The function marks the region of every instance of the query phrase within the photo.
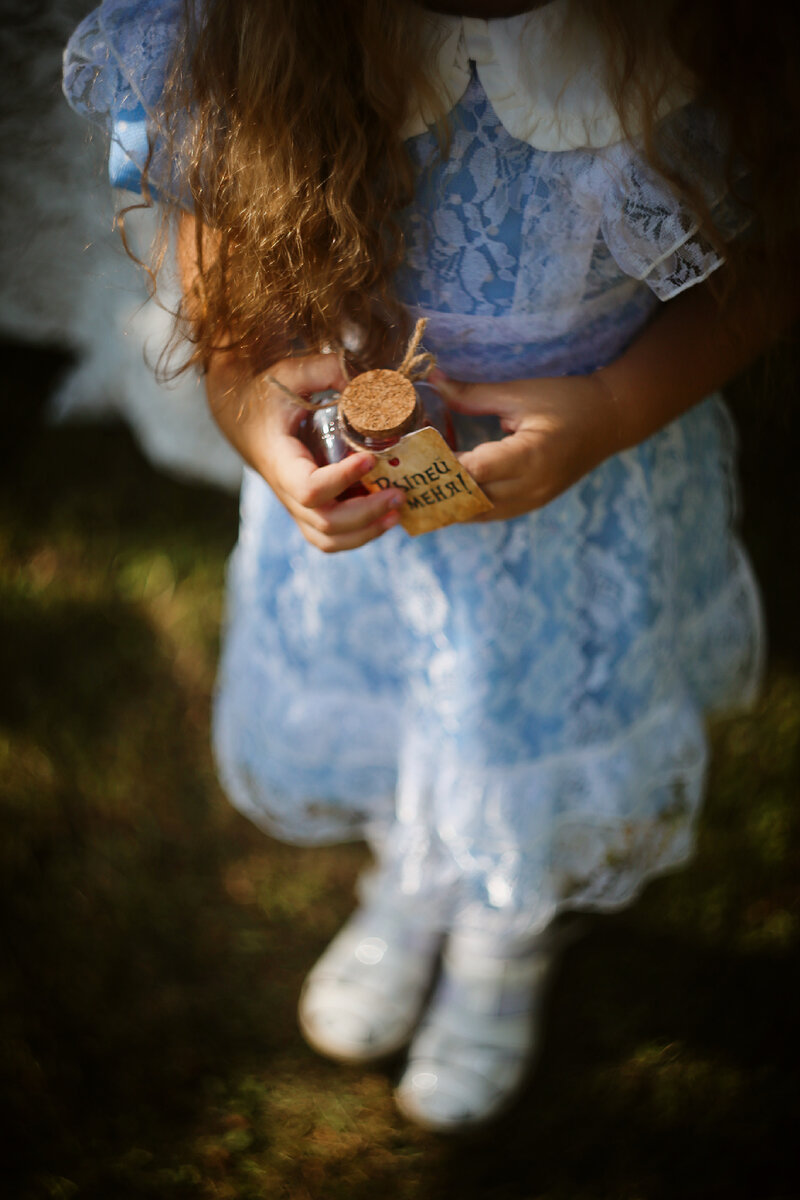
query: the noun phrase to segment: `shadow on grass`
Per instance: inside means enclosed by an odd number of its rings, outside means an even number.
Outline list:
[[[102,1198],[141,1194],[136,1171],[156,1156],[172,1162],[174,1142],[213,1098],[220,1079],[255,1061],[265,1065],[294,1020],[272,989],[286,971],[283,954],[254,910],[233,900],[226,889],[228,864],[258,837],[220,801],[207,746],[208,685],[213,669],[223,561],[235,530],[235,501],[202,488],[185,488],[150,471],[120,427],[46,430],[25,423],[4,471],[0,503],[5,554],[0,615],[0,765],[2,769],[0,860],[4,961],[2,984],[4,1132],[12,1149],[4,1164],[4,1193],[14,1197],[77,1194]],[[206,626],[189,623],[186,613],[205,602],[210,610]]]
[[[93,1180],[124,1194],[124,1176],[114,1180],[115,1155],[144,1145],[152,1153],[211,1098],[215,1079],[252,1060],[267,1066],[283,1027],[271,1006],[270,977],[286,969],[262,922],[231,900],[224,887],[226,867],[250,832],[227,823],[209,805],[214,789],[207,753],[200,744],[187,699],[147,625],[118,604],[70,604],[4,616],[3,711],[16,753],[5,773],[0,883],[4,914],[6,1050],[6,1122],[20,1177],[66,1175],[79,1163],[84,1194],[93,1195]]]
[[[235,534],[236,502],[209,489],[182,486],[149,469],[121,427],[45,429],[26,423],[0,480],[0,532],[5,550],[0,613],[0,882],[5,960],[0,996],[4,1129],[11,1145],[3,1181],[11,1200],[179,1200],[370,1200],[378,1194],[396,1200],[665,1200],[668,1196],[786,1200],[800,1195],[794,1136],[798,1121],[796,1013],[800,1010],[800,812],[797,590],[786,572],[784,493],[791,453],[781,441],[774,474],[753,452],[767,435],[752,411],[744,422],[750,537],[765,585],[776,665],[764,702],[754,716],[719,727],[715,767],[695,858],[687,869],[651,885],[636,906],[611,918],[587,918],[586,935],[564,958],[548,1004],[541,1056],[521,1102],[494,1128],[456,1142],[429,1137],[398,1120],[389,1095],[393,1070],[348,1071],[317,1059],[301,1043],[294,1024],[299,981],[347,911],[361,849],[302,852],[269,841],[231,810],[217,788],[208,746],[208,723],[225,557]]]
[[[794,1197],[800,1182],[794,1133],[798,1114],[795,1076],[787,1057],[797,1051],[796,1017],[800,996],[797,964],[766,954],[745,957],[711,951],[665,935],[648,936],[622,919],[610,918],[599,924],[567,958],[550,1000],[543,1052],[525,1097],[502,1124],[446,1151],[420,1193],[427,1197],[465,1195],[497,1200],[526,1200],[533,1197],[573,1200],[600,1196],[631,1200],[637,1197]]]

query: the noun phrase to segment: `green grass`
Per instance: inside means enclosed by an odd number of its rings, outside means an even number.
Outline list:
[[[763,577],[774,634],[769,685],[755,714],[717,727],[715,766],[691,866],[652,884],[634,907],[610,918],[587,917],[584,937],[567,951],[548,1005],[541,1054],[525,1096],[498,1126],[458,1143],[426,1136],[396,1117],[390,1098],[394,1066],[369,1072],[339,1068],[313,1056],[296,1032],[294,1003],[304,974],[349,909],[362,849],[295,850],[266,839],[228,806],[216,783],[207,741],[225,557],[235,536],[236,502],[215,492],[170,481],[147,467],[119,426],[22,430],[4,468],[0,504],[0,608],[3,960],[0,988],[4,1130],[11,1150],[4,1163],[3,1192],[14,1200],[229,1200],[349,1200],[457,1197],[473,1200],[656,1200],[673,1196],[783,1200],[800,1195],[796,1148],[800,916],[800,662],[783,511],[794,461],[780,435],[780,414],[757,420],[746,413],[745,481],[751,514],[746,532]]]

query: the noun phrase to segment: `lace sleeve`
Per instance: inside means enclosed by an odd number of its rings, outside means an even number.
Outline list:
[[[155,192],[179,199],[174,166],[166,161],[159,143],[156,115],[167,72],[180,30],[182,0],[106,0],[76,28],[65,49],[63,69],[63,90],[68,103],[80,115],[100,125],[110,137],[109,172],[112,185],[140,190],[142,172],[150,154],[148,178]]]
[[[645,282],[660,300],[670,299],[688,287],[703,281],[724,261],[722,255],[700,231],[698,218],[665,180],[630,143],[619,143],[605,156],[610,182],[604,197],[601,231],[613,258],[627,275]],[[736,237],[748,226],[750,218],[744,203],[717,182],[725,177],[724,151],[712,115],[689,105],[673,118],[681,123],[672,131],[691,144],[693,161],[703,162],[707,173],[700,185],[715,225],[726,238]]]

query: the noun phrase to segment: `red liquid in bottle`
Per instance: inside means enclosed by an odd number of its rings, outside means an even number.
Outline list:
[[[305,414],[297,435],[309,449],[319,466],[338,462],[356,451],[355,447],[376,451],[384,451],[408,433],[427,427],[434,427],[454,451],[457,447],[455,431],[450,412],[437,391],[426,382],[416,382],[413,386],[416,396],[416,404],[409,418],[381,436],[359,432],[347,420],[336,406],[321,409]],[[342,499],[368,494],[362,484],[358,483],[348,489],[337,498]],[[355,446],[348,443],[343,434],[347,436]]]

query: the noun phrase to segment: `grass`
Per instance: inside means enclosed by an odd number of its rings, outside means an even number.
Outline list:
[[[179,484],[153,472],[120,426],[43,428],[32,419],[55,364],[33,353],[19,357],[15,385],[30,394],[29,408],[15,406],[0,488],[1,604],[0,843],[4,967],[0,980],[3,1059],[4,1193],[14,1200],[365,1200],[372,1197],[483,1200],[656,1200],[670,1196],[783,1200],[800,1195],[796,1150],[800,916],[800,652],[784,510],[794,459],[782,410],[758,417],[742,390],[748,540],[764,581],[773,636],[768,686],[755,714],[718,725],[714,772],[692,865],[651,885],[637,904],[612,918],[587,917],[585,936],[567,952],[548,1005],[542,1051],[528,1089],[515,1109],[495,1127],[458,1143],[423,1135],[396,1116],[390,1099],[394,1065],[370,1072],[339,1068],[313,1056],[296,1033],[294,1004],[303,975],[351,906],[352,884],[364,856],[360,848],[297,851],[266,839],[228,806],[216,782],[207,744],[225,559],[235,535],[236,502],[211,490]]]

